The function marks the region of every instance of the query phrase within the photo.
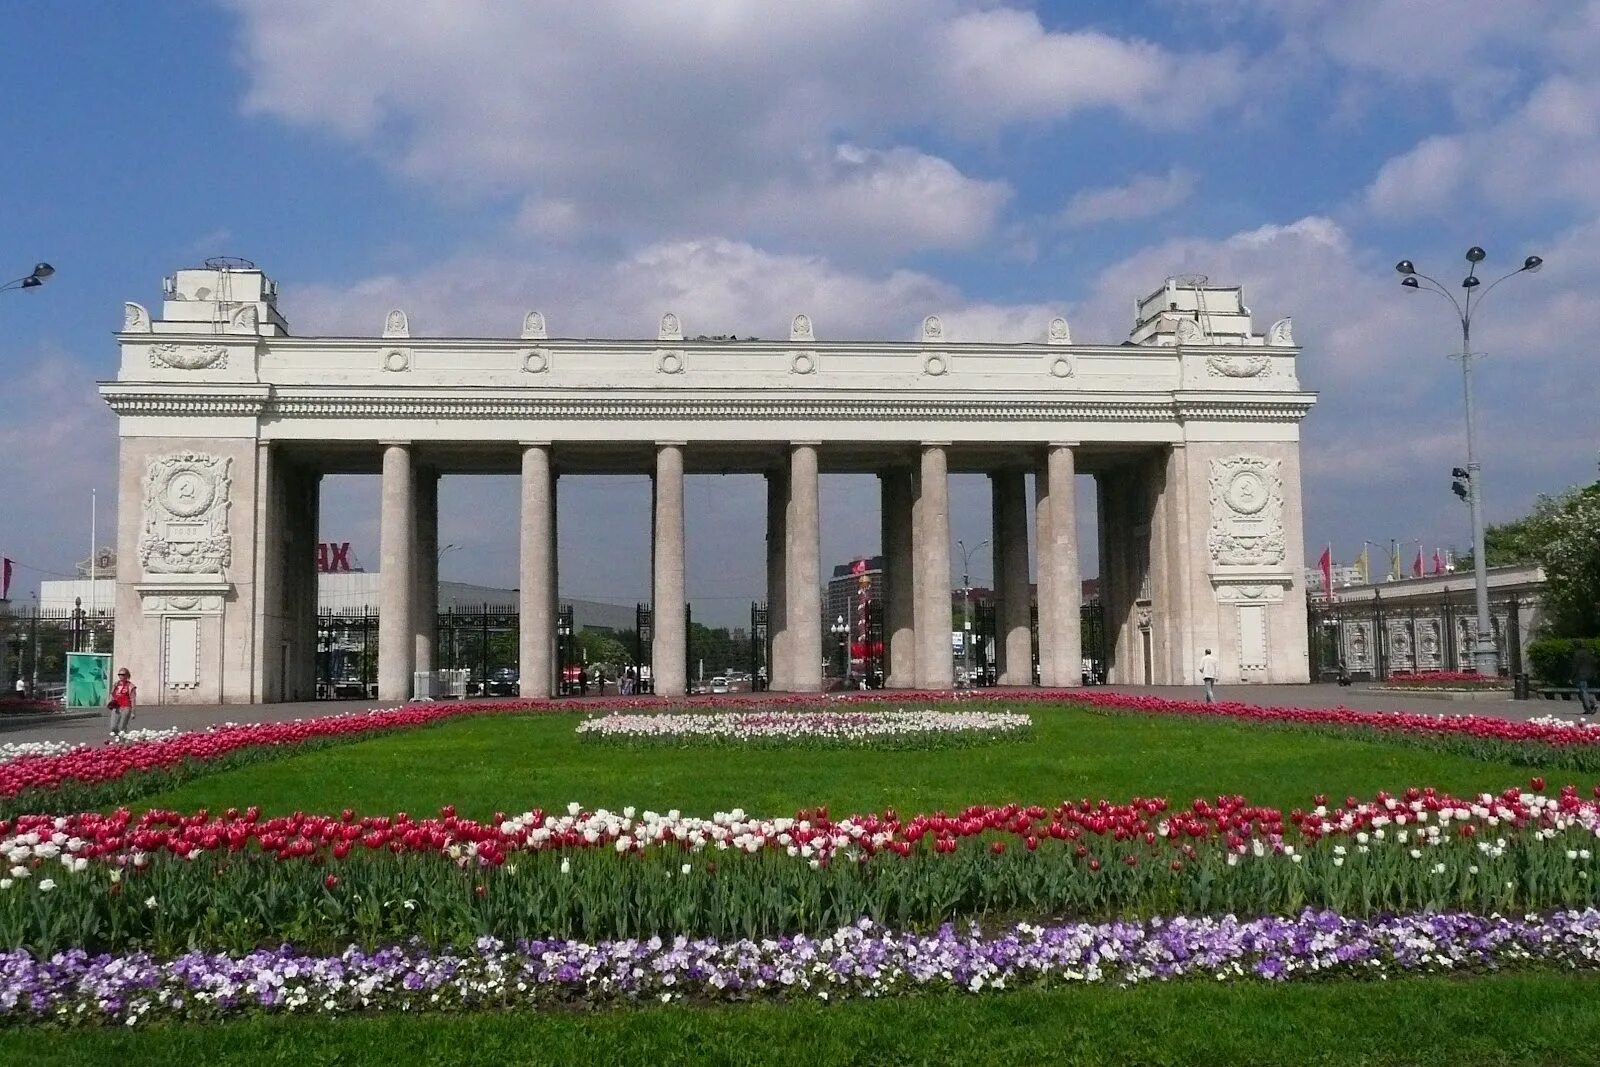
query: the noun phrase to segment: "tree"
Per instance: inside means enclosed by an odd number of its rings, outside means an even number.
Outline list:
[[[1538,562],[1538,547],[1548,536],[1548,518],[1540,516],[1537,504],[1534,513],[1506,523],[1488,525],[1485,530],[1485,551],[1487,567],[1495,567]],[[1470,548],[1457,554],[1457,570],[1470,570],[1473,566],[1474,553]]]
[[[1570,490],[1556,497],[1540,497],[1533,516],[1545,522],[1535,559],[1545,569],[1546,583],[1544,601],[1553,637],[1600,637],[1600,481],[1587,487]]]
[[[623,665],[631,663],[632,659],[631,650],[610,633],[585,629],[578,633],[578,643],[585,661],[592,665],[604,665],[614,671],[620,670]]]

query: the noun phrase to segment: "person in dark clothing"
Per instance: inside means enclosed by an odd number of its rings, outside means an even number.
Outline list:
[[[1596,696],[1591,687],[1596,679],[1596,658],[1589,644],[1579,644],[1572,657],[1571,671],[1578,693],[1584,715],[1594,715],[1596,711]]]

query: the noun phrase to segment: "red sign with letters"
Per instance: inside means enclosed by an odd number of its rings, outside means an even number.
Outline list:
[[[317,551],[317,565],[319,573],[351,572],[350,555],[350,542],[342,543],[319,543]]]

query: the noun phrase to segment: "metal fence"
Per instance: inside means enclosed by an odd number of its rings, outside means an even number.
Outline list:
[[[1472,589],[1425,597],[1408,597],[1403,601],[1385,600],[1379,592],[1372,600],[1353,603],[1329,603],[1313,598],[1308,603],[1308,642],[1312,680],[1334,680],[1343,669],[1354,680],[1385,680],[1395,674],[1471,671],[1475,668],[1476,607]],[[1490,620],[1498,658],[1498,674],[1512,677],[1524,672],[1522,615],[1533,603],[1528,594],[1501,593],[1490,596]]]
[[[27,696],[42,699],[59,698],[65,689],[67,652],[113,652],[114,620],[110,610],[92,612],[80,606],[72,609],[56,610],[10,604],[0,606],[0,677],[4,679],[0,699],[16,695],[16,681],[21,678]]]

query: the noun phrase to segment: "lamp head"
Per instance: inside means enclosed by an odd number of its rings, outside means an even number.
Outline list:
[[[1465,254],[1465,258],[1468,262],[1476,264],[1486,258],[1486,252],[1481,246],[1472,246]]]
[[[1474,275],[1470,275],[1463,279],[1461,284],[1464,289],[1470,289],[1479,285],[1481,281]]]
[[[1536,255],[1529,255],[1525,260],[1522,270],[1531,273],[1537,272],[1542,268],[1543,262],[1542,258]]]
[[[43,262],[38,262],[34,267],[30,277],[39,279],[43,279],[51,276],[55,273],[55,269],[50,264]]]
[[[1403,259],[1397,263],[1395,268],[1397,272],[1403,275],[1411,275],[1415,274],[1414,264],[1409,259]]]
[[[1414,290],[1419,289],[1419,284],[1417,279],[1413,276],[1406,276],[1401,283],[1402,287]]]

